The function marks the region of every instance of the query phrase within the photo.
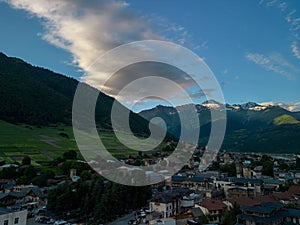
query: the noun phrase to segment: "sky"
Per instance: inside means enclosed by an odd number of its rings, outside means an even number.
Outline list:
[[[34,65],[40,66],[86,82],[97,87],[97,80],[105,80],[107,75],[99,72],[99,68],[91,66],[98,57],[123,44],[145,40],[159,40],[173,42],[191,50],[210,68],[220,86],[226,103],[242,103],[250,101],[260,103],[279,104],[291,110],[300,110],[300,35],[300,1],[296,0],[285,1],[281,0],[231,0],[227,1],[207,0],[198,1],[194,0],[185,1],[173,0],[156,1],[138,0],[117,1],[99,0],[76,0],[72,1],[64,0],[53,1],[41,0],[0,0],[0,51],[9,56],[21,58]],[[186,89],[195,91],[194,83],[187,81],[186,76],[183,72],[169,66],[162,67],[161,63],[150,65],[146,63],[122,69],[111,81],[104,91],[108,94],[115,97],[129,107],[134,106],[136,112],[163,102],[154,98],[136,101],[137,96],[123,92],[123,96],[117,95],[121,88],[144,71],[161,76],[178,83]],[[175,89],[156,86],[149,82],[143,85],[143,89],[152,88],[157,92],[161,91],[163,96],[171,99],[176,96]],[[193,95],[195,102],[201,102],[205,100],[203,95]],[[176,104],[185,103],[183,99]]]

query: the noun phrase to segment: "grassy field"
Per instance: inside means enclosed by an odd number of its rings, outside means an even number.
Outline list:
[[[48,162],[58,157],[62,157],[63,153],[69,150],[78,150],[73,134],[72,127],[64,125],[59,125],[44,127],[39,127],[24,125],[20,124],[20,125],[11,124],[0,120],[0,161],[5,160],[6,163],[11,163],[15,161],[20,162],[26,154],[32,158],[32,164],[38,166],[43,163]],[[115,157],[122,158],[131,155],[139,154],[137,151],[129,149],[125,146],[121,144],[111,131],[101,131],[98,132],[105,146]],[[165,144],[161,144],[155,151],[160,149]],[[150,154],[154,151],[148,153]]]
[[[62,156],[63,152],[70,150],[75,150],[77,149],[75,141],[73,137],[72,131],[71,127],[68,127],[63,125],[59,125],[55,127],[37,127],[25,125],[19,125],[11,124],[0,120],[0,160],[4,160],[8,163],[16,161],[21,161],[25,155],[29,155],[32,159],[34,164],[39,164],[40,162],[49,161],[57,157]],[[62,133],[67,134],[69,138],[64,137],[60,135]]]

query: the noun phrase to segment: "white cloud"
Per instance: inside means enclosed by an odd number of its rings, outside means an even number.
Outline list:
[[[124,43],[144,39],[163,39],[158,30],[155,29],[146,18],[131,11],[125,2],[111,1],[98,1],[94,0],[90,1],[78,0],[67,1],[29,0],[7,0],[13,7],[26,10],[33,15],[41,18],[46,29],[46,33],[42,37],[55,46],[66,49],[73,54],[75,63],[81,68],[87,71],[90,64],[101,54],[112,48]]]
[[[261,5],[264,4],[268,7],[275,7],[281,10],[285,15],[285,19],[289,26],[289,29],[292,41],[291,48],[293,54],[296,58],[300,59],[300,54],[299,49],[297,45],[297,43],[300,39],[299,35],[300,33],[300,18],[297,14],[297,10],[293,8],[291,8],[289,3],[288,1],[280,0],[261,0],[259,4]]]
[[[292,51],[295,57],[300,60],[300,51],[298,47],[296,42],[293,42],[291,46]]]
[[[208,41],[204,41],[199,45],[197,45],[192,48],[195,50],[197,50],[201,49],[206,50],[208,49]]]
[[[296,11],[297,10],[293,10],[291,11],[287,14],[285,18],[288,23],[291,23],[292,21],[292,17],[294,13],[295,15]]]
[[[264,54],[254,53],[246,53],[245,57],[250,61],[258,65],[267,71],[271,71],[278,74],[285,76],[289,78],[293,78],[294,77],[294,73],[299,71],[299,69],[295,66],[286,60],[283,56],[278,53],[275,53],[268,56],[262,55]]]
[[[275,7],[279,9],[283,12],[284,11],[288,8],[288,6],[287,2],[280,0],[260,0],[259,5],[263,5],[264,4],[268,7]]]
[[[168,24],[165,19],[151,16],[142,15],[132,10],[126,2],[115,0],[62,0],[58,1],[50,0],[3,0],[16,9],[21,9],[40,19],[45,28],[45,33],[42,34],[42,38],[52,44],[68,51],[73,55],[73,63],[88,75],[83,77],[84,81],[97,88],[97,80],[106,79],[98,70],[96,76],[90,76],[96,72],[90,66],[99,56],[105,53],[109,50],[122,44],[134,41],[154,39],[157,40],[168,40],[168,34],[176,38],[173,38],[183,45],[189,37],[189,35],[185,28],[173,23]],[[119,80],[113,79],[110,86],[106,86],[106,93],[115,96],[121,86],[125,84],[134,77],[129,72],[119,76]],[[172,74],[170,73],[165,76],[171,78],[180,83],[188,88],[191,83],[183,78],[186,76],[179,72]],[[160,91],[170,92],[170,94],[176,93],[176,90],[160,89]],[[155,73],[155,65],[150,71]]]

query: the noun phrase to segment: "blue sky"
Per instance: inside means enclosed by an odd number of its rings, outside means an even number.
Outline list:
[[[262,102],[271,102],[291,104],[300,102],[300,3],[296,0],[285,1],[279,0],[267,0],[263,1],[247,0],[242,2],[237,0],[223,1],[210,0],[196,1],[179,1],[175,0],[155,1],[150,2],[145,0],[120,2],[116,1],[84,1],[76,0],[72,5],[65,1],[58,1],[62,4],[53,5],[47,1],[11,0],[9,1],[0,1],[0,26],[1,30],[0,41],[0,51],[10,56],[20,57],[32,64],[44,67],[63,74],[79,78],[87,71],[95,56],[121,44],[146,39],[160,39],[172,41],[190,49],[203,58],[215,75],[221,86],[226,102],[233,103],[240,103],[249,101]],[[152,102],[138,107],[151,107]],[[50,11],[51,7],[55,8],[56,12]]]

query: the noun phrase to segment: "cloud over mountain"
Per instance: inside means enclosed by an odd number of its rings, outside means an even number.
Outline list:
[[[73,56],[73,63],[87,74],[81,78],[89,84],[98,88],[97,83],[100,79],[106,79],[102,73],[91,66],[96,59],[110,50],[125,43],[142,40],[168,40],[167,35],[168,32],[176,33],[177,39],[183,41],[188,33],[184,27],[171,24],[169,28],[163,23],[157,22],[158,18],[142,15],[137,12],[132,10],[126,2],[122,1],[93,0],[89,1],[83,0],[62,0],[58,1],[38,0],[4,0],[14,8],[25,10],[33,16],[40,18],[42,24],[44,25],[45,31],[43,35],[43,39],[56,46],[70,52]],[[118,76],[109,83],[104,91],[108,94],[115,97],[119,90],[130,81],[133,77],[138,78],[138,74],[132,75],[132,71],[126,71],[120,76]],[[172,73],[172,71],[164,74],[166,78],[173,80],[184,86],[189,87],[188,80],[185,79],[186,75],[179,71]],[[161,67],[151,66],[149,71],[153,74],[161,72]],[[174,91],[167,88],[159,88],[167,94],[173,95]],[[135,101],[133,94],[122,96],[129,101]],[[143,74],[143,69],[141,66],[138,71]],[[143,89],[152,88],[145,86]]]

